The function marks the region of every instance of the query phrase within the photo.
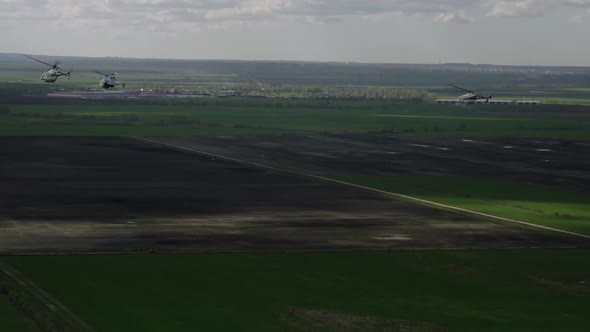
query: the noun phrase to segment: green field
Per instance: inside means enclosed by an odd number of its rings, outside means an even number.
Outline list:
[[[453,331],[583,331],[589,330],[590,287],[580,282],[590,278],[590,250],[541,250],[475,251],[439,251],[372,253],[201,254],[86,256],[4,257],[3,261],[18,269],[70,308],[98,331],[371,331],[386,327],[383,331],[398,331],[395,325],[404,324],[415,327],[414,331],[431,331],[435,329],[420,330],[419,326],[434,326]],[[365,323],[364,329],[353,326],[360,321]],[[352,325],[345,329],[337,321]],[[340,317],[336,321],[325,320],[330,317]]]
[[[33,332],[32,328],[24,320],[7,301],[4,297],[0,295],[0,331],[21,332]]]
[[[382,177],[360,176],[343,176],[336,179],[365,186],[424,199],[431,201],[507,218],[519,220],[584,234],[590,235],[590,195],[582,193],[563,192],[555,189],[493,179],[477,178],[435,177]]]
[[[78,101],[74,103],[24,104],[0,106],[0,134],[5,135],[185,135],[218,134],[231,135],[295,131],[332,132],[380,132],[389,134],[410,136],[511,137],[558,138],[567,139],[590,139],[590,112],[578,111],[573,115],[548,106],[499,108],[487,106],[460,107],[452,105],[437,105],[421,103],[406,103],[358,101],[283,100],[219,99],[194,99],[190,100],[163,100],[140,104],[123,101]]]
[[[521,250],[485,250],[312,253],[227,253],[128,255],[0,256],[0,260],[21,272],[98,331],[258,331],[314,332],[539,331],[590,331],[590,250],[525,249]],[[295,132],[355,132],[410,137],[476,137],[590,140],[590,90],[587,86],[590,68],[455,65],[449,66],[254,61],[216,61],[62,57],[64,70],[72,70],[71,81],[61,77],[56,84],[41,83],[39,77],[46,67],[17,54],[0,54],[0,135],[142,136],[157,135],[243,135]],[[590,235],[590,195],[484,178],[376,176],[341,174],[339,180],[505,217]],[[60,315],[25,284],[6,278],[0,293],[0,332],[31,331],[31,318],[45,330],[55,331]],[[179,94],[219,94],[232,90],[254,98],[202,98],[73,100],[45,98],[47,93],[96,89],[100,76],[93,71],[118,71],[128,90],[171,90]],[[454,99],[463,93],[448,85],[454,83],[498,99],[542,101],[540,106],[440,105],[431,103],[437,97]],[[7,300],[7,290],[12,291],[20,313]]]
[[[190,254],[148,255],[0,257],[0,261],[11,265],[52,295],[98,331],[368,331],[590,331],[588,312],[590,308],[590,250],[472,250],[468,251],[363,252],[347,253]],[[378,132],[384,135],[482,137],[527,137],[561,139],[590,139],[590,112],[586,108],[530,107],[457,106],[376,101],[244,99],[139,100],[57,101],[0,105],[0,135],[236,135],[291,132]],[[484,178],[412,177],[379,177],[341,175],[340,180],[482,212],[590,235],[590,196]],[[0,331],[27,331],[28,327],[0,295]]]

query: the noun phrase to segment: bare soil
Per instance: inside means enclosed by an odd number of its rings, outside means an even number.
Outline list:
[[[417,322],[372,316],[364,315],[364,316],[332,311],[304,309],[298,309],[292,308],[280,317],[288,323],[292,330],[297,331],[324,331],[328,332],[332,331],[337,332],[406,332],[445,332],[449,329],[422,322]]]
[[[367,250],[452,248],[563,247],[582,245],[580,239],[480,220],[401,201],[359,189],[244,165],[128,138],[106,137],[0,137],[0,253],[172,251]],[[326,172],[329,168],[358,171],[370,166],[372,162],[356,157],[359,153],[386,155],[382,146],[355,139],[362,146],[338,141],[340,137],[319,140],[312,136],[280,136],[159,138],[165,142],[201,147],[239,157]],[[427,169],[445,158],[432,157],[434,161],[418,163],[413,158],[398,162],[408,170]],[[399,145],[390,145],[385,151],[397,151],[410,154],[407,143],[403,152]],[[393,163],[386,158],[372,167],[380,169]],[[563,171],[565,180],[578,174],[574,168]],[[426,161],[427,156],[415,153]],[[367,144],[374,146],[367,152]]]
[[[159,137],[155,139],[163,142],[188,146],[203,150],[283,168],[303,170],[318,174],[343,174],[428,176],[493,177],[582,192],[590,192],[590,142],[578,141],[516,139],[406,138],[376,134],[343,133],[339,134],[309,135],[297,134],[241,136],[181,137]]]

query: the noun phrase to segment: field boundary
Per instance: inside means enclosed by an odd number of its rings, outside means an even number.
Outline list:
[[[520,225],[573,236],[590,240],[590,235],[583,234],[546,226],[514,219],[502,217],[450,205],[435,202],[411,196],[365,186],[352,183],[310,173],[276,167],[255,162],[248,161],[226,156],[186,147],[162,142],[144,137],[132,136],[127,136],[133,139],[159,145],[212,157],[259,168],[267,169],[283,173],[291,174],[339,184],[353,187],[391,196],[407,201],[465,215],[466,214],[483,218],[499,222],[516,224]]]
[[[19,272],[0,261],[0,296],[5,296],[18,312],[33,323],[40,331],[89,332],[94,332],[94,330],[65,306]]]

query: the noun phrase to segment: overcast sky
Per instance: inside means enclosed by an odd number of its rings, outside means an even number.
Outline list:
[[[590,65],[590,0],[253,0],[34,0],[0,0],[0,52],[60,55],[137,57],[148,58],[342,61],[403,63],[459,62],[527,65]]]

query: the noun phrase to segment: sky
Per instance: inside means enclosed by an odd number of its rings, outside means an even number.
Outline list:
[[[54,55],[131,57],[142,58],[272,60],[325,61],[384,63],[442,63],[457,62],[521,65],[565,65],[590,66],[590,0],[254,0],[0,0],[0,52]]]

